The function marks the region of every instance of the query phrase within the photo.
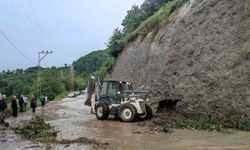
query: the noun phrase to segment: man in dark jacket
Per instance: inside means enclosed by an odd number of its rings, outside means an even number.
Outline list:
[[[5,116],[5,111],[7,108],[6,95],[2,95],[4,96],[0,96],[0,124],[5,124],[5,120],[4,122]]]
[[[45,95],[41,96],[41,100],[42,108],[44,107],[45,103],[46,99],[45,101],[45,96],[43,96]]]
[[[19,104],[20,112],[24,112],[24,107],[23,109],[24,103],[23,96],[22,94],[19,100]]]
[[[4,118],[4,111],[3,106],[2,97],[0,94],[0,124],[1,124],[5,123],[3,122]]]
[[[13,113],[13,117],[17,117],[17,101],[16,96],[13,96],[13,98],[11,104],[12,109]]]
[[[31,102],[30,107],[32,108],[32,112],[35,113],[36,105],[36,97],[32,95],[31,98]]]

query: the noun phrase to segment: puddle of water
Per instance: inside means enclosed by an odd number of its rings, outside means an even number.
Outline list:
[[[131,124],[123,123],[115,121],[89,121],[84,124],[89,128],[89,135],[106,141],[110,143],[114,147],[122,149],[155,149],[157,146],[157,149],[229,149],[250,149],[250,132],[242,132],[236,131],[236,133],[229,135],[225,135],[218,133],[209,132],[203,131],[179,130],[175,130],[172,134],[155,132],[156,133],[151,133],[144,129],[140,127],[135,123]]]

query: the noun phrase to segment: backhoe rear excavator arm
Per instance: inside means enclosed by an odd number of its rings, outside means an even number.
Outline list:
[[[90,106],[92,107],[93,105],[92,106],[93,101],[95,103],[100,97],[102,87],[99,77],[95,74],[91,75],[91,76],[88,82],[87,89],[87,98],[85,102],[85,105]]]

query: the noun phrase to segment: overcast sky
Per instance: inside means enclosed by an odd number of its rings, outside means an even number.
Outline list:
[[[119,27],[128,10],[135,4],[140,5],[144,0],[0,0],[0,29],[15,45],[19,49],[35,63],[32,63],[26,59],[16,50],[8,42],[0,33],[0,70],[13,70],[17,68],[26,68],[38,65],[37,64],[38,51],[47,50],[52,50],[53,54],[49,55],[42,63],[42,67],[53,66],[63,66],[65,63],[70,64],[81,56],[85,55],[94,50],[104,49],[109,38],[115,28]]]

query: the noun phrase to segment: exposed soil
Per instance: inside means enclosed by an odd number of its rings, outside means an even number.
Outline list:
[[[136,88],[145,87],[148,89],[155,89],[161,92],[165,97],[175,97],[183,100],[179,105],[184,111],[195,111],[210,114],[222,114],[231,110],[236,110],[246,114],[250,114],[250,40],[250,0],[190,0],[179,9],[172,13],[168,22],[160,27],[156,36],[152,37],[150,32],[144,39],[140,38],[128,44],[118,58],[116,64],[110,77],[114,79],[131,81]]]
[[[84,106],[84,102],[85,96],[82,95],[77,98],[71,99],[67,98],[59,102],[52,102],[46,105],[45,109],[43,111],[43,115],[47,118],[50,116],[47,122],[56,127],[60,131],[56,141],[50,141],[47,143],[36,143],[27,139],[25,139],[16,134],[9,128],[0,130],[0,139],[1,149],[7,150],[18,149],[69,149],[71,150],[78,149],[144,149],[198,149],[250,149],[250,132],[234,131],[232,134],[226,135],[214,132],[183,130],[176,130],[172,129],[167,133],[159,131],[150,121],[137,122],[133,123],[124,123],[111,118],[106,121],[102,121],[96,120],[95,115],[89,113],[91,108]],[[11,118],[7,119],[12,127],[21,122],[31,119],[32,114],[28,112],[21,115],[17,118]],[[38,114],[42,114],[42,110],[38,110]]]

